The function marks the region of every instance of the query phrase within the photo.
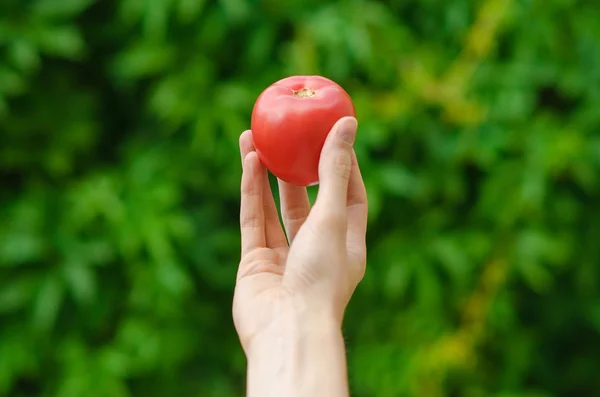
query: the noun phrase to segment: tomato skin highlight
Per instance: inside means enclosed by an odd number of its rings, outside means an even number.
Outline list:
[[[270,172],[283,181],[299,186],[306,186],[319,183],[318,165],[322,147],[333,125],[341,118],[347,116],[356,117],[355,107],[348,93],[340,86],[331,80],[321,76],[291,76],[278,81],[266,88],[257,99],[252,112],[251,127],[255,149],[261,161]]]

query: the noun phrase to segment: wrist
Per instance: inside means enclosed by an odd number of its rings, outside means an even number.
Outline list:
[[[321,395],[346,397],[348,394],[345,349],[340,323],[326,311],[314,312],[291,310],[283,314],[278,321],[270,325],[262,334],[257,336],[246,352],[248,361],[248,397],[260,396],[264,397],[285,395],[291,397],[299,397]]]
[[[251,359],[258,355],[264,355],[276,340],[284,340],[293,341],[297,343],[305,343],[309,340],[342,338],[341,323],[335,315],[330,311],[322,307],[316,310],[304,304],[294,303],[282,305],[278,316],[271,323],[266,325],[262,332],[254,337],[245,350],[248,359]]]

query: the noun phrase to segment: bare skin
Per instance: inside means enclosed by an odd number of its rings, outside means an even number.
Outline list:
[[[248,361],[247,397],[289,396],[298,397],[321,395],[333,397],[348,397],[347,366],[341,328],[344,312],[353,292],[365,273],[366,261],[366,235],[368,206],[366,192],[355,154],[352,148],[357,126],[355,118],[346,117],[338,121],[330,133],[322,151],[319,167],[320,186],[315,204],[311,209],[306,189],[279,181],[283,227],[280,221],[268,180],[268,174],[254,150],[250,130],[240,135],[240,149],[243,166],[240,218],[242,247],[233,305],[234,323]]]

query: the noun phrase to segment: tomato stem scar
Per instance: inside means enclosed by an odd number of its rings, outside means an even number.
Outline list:
[[[293,92],[293,95],[296,97],[302,98],[313,97],[316,95],[316,91],[314,91],[308,88],[303,88],[299,90]]]

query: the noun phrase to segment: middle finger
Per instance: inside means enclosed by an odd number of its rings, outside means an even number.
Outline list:
[[[280,195],[280,201],[282,217],[288,240],[288,243],[291,244],[303,223],[304,223],[310,211],[310,203],[306,187],[297,186],[278,179]]]

